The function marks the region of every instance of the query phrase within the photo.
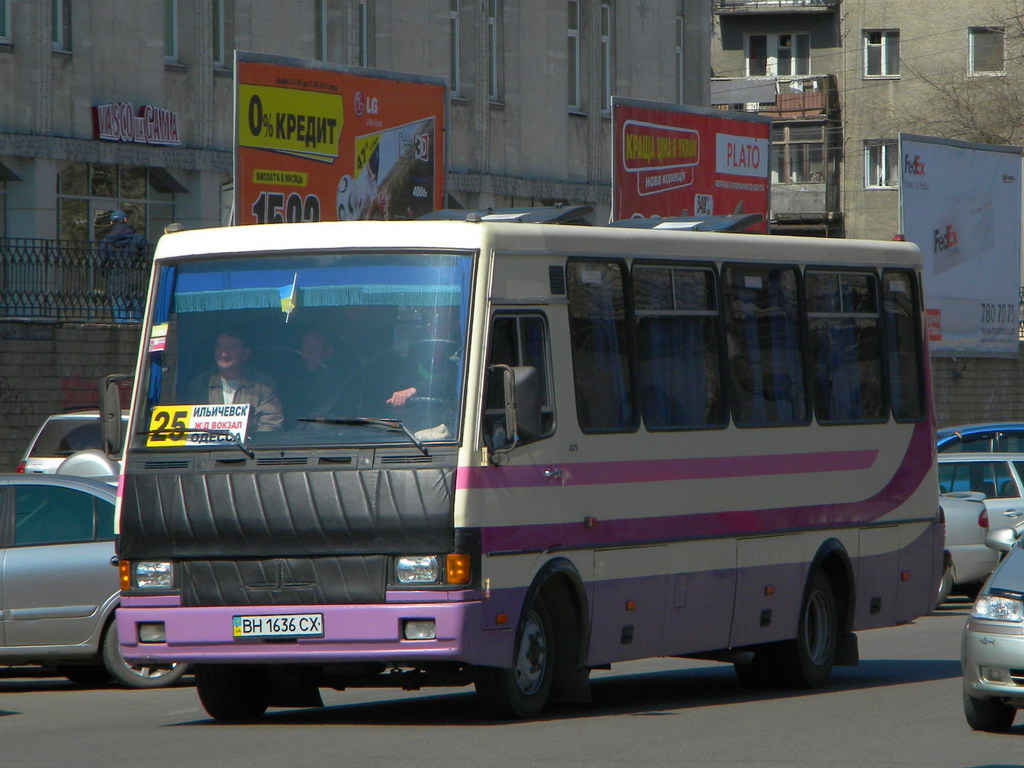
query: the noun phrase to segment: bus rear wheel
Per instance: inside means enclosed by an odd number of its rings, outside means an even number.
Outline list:
[[[821,570],[814,572],[808,585],[801,608],[796,638],[779,644],[772,649],[772,662],[773,672],[781,686],[794,688],[816,688],[824,686],[830,679],[838,645],[839,623],[836,598],[830,581]]]
[[[265,669],[256,666],[212,664],[196,666],[194,673],[198,695],[205,710],[214,719],[228,721],[240,721],[257,719],[264,714],[269,705],[271,690],[269,678]]]
[[[543,599],[539,597],[524,612],[518,631],[514,657],[514,665],[511,669],[476,667],[474,677],[477,694],[488,713],[494,717],[513,719],[525,719],[538,716],[546,706],[553,680],[555,639],[549,613]]]

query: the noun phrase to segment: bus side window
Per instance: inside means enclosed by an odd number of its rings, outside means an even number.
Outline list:
[[[727,421],[722,389],[719,324],[714,270],[704,267],[673,267],[651,264],[633,265],[633,285],[638,383],[642,415],[647,429],[652,431],[723,426]]]
[[[488,365],[529,366],[538,370],[541,391],[542,413],[542,436],[547,437],[554,433],[555,417],[547,326],[544,316],[540,314],[510,314],[497,314],[493,319]],[[484,415],[484,435],[493,435],[497,424],[504,421],[504,394],[501,371],[494,371],[487,374]]]
[[[921,419],[924,415],[924,400],[921,332],[919,327],[920,301],[914,274],[908,271],[887,270],[883,274],[883,294],[888,377],[893,416],[898,420]]]
[[[805,275],[805,283],[815,410],[820,423],[847,423],[885,420],[884,404],[878,293],[876,276],[872,273],[808,269]]]
[[[734,421],[739,426],[779,426],[807,423],[809,415],[805,386],[799,312],[799,279],[795,269],[788,267],[772,267],[733,264],[724,266],[722,273],[723,310],[726,321],[731,401]]]
[[[569,303],[569,321],[578,423],[584,433],[635,431],[638,426],[639,414],[634,393],[630,344],[632,335],[628,323],[625,290],[626,280],[624,263],[583,260],[569,260],[566,272]]]

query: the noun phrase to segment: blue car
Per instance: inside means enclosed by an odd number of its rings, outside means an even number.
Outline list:
[[[980,453],[998,452],[1005,453],[1024,453],[1024,422],[994,422],[947,427],[937,430],[937,449],[939,453],[967,452]]]

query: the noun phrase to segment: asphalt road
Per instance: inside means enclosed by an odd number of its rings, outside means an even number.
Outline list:
[[[965,725],[960,698],[959,636],[968,606],[960,602],[908,626],[860,633],[861,665],[836,670],[834,686],[819,692],[751,692],[740,687],[729,665],[661,659],[619,665],[593,676],[594,704],[560,709],[532,722],[498,722],[479,719],[471,689],[449,689],[410,693],[383,691],[324,692],[325,709],[273,710],[257,724],[225,725],[208,720],[190,683],[158,692],[83,688],[33,670],[0,670],[0,766],[11,767],[156,766],[315,766],[433,768],[472,766],[696,766],[921,767],[1024,766],[1024,712],[1010,734],[974,733]]]

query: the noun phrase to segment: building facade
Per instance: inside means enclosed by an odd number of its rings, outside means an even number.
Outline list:
[[[233,51],[238,49],[393,72],[444,77],[449,81],[447,199],[452,206],[477,207],[565,202],[594,204],[598,216],[607,215],[610,192],[610,97],[614,94],[665,102],[709,105],[710,0],[558,0],[280,0],[138,0],[127,13],[124,4],[107,0],[36,2],[0,0],[0,171],[0,236],[96,242],[107,230],[110,210],[125,209],[131,222],[154,242],[168,222],[177,221],[191,228],[229,223],[232,197]]]
[[[714,0],[714,29],[712,40],[713,102],[719,106],[770,113],[774,118],[771,230],[886,240],[899,232],[898,135],[902,132],[999,144],[1024,144],[1021,75],[1021,3],[990,4],[953,0],[902,3],[879,0]]]

